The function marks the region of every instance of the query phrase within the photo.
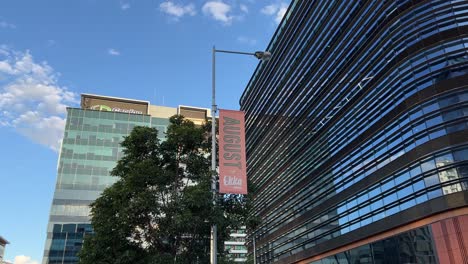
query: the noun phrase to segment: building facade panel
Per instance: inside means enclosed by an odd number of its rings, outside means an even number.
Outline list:
[[[398,215],[443,196],[467,191],[468,149],[468,7],[467,1],[293,1],[268,48],[275,55],[269,62],[260,64],[241,98],[241,109],[246,112],[248,174],[257,188],[254,213],[262,218],[263,222],[255,232],[258,261],[262,263],[278,262],[287,263],[286,259],[299,260],[295,256],[307,257],[304,252],[383,220]],[[365,232],[359,232],[362,239],[366,237]]]
[[[468,263],[468,215],[464,215],[448,219],[432,224],[432,228],[436,247],[439,254],[440,263]]]

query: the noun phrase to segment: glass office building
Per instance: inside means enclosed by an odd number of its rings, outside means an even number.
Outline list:
[[[452,0],[344,1],[293,1],[268,46],[273,55],[270,61],[259,64],[240,100],[241,108],[246,114],[246,131],[248,174],[256,188],[253,213],[262,219],[261,225],[255,230],[257,263],[468,263],[468,5],[467,1]]]
[[[170,116],[177,114],[183,115],[197,124],[203,123],[211,112],[207,109],[183,106],[174,108],[150,105],[149,102],[120,98],[83,94],[81,100],[81,108],[69,108],[66,123],[65,131],[58,162],[58,170],[56,186],[51,208],[44,254],[43,264],[74,264],[78,262],[77,254],[81,248],[84,234],[92,232],[89,215],[90,211],[89,204],[93,202],[105,188],[113,184],[118,178],[108,175],[122,155],[120,144],[124,136],[128,135],[135,126],[148,126],[157,128],[159,132],[159,139],[164,140]]]

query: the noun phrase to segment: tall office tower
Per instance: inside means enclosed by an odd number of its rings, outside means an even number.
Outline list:
[[[208,109],[184,106],[174,108],[150,105],[149,102],[120,98],[82,94],[81,99],[81,108],[69,108],[66,123],[65,132],[59,157],[57,181],[51,209],[44,254],[43,264],[73,264],[78,262],[77,254],[81,248],[84,234],[92,231],[89,215],[90,211],[89,204],[93,202],[105,188],[113,184],[118,179],[109,175],[122,155],[120,144],[125,136],[129,134],[135,126],[146,126],[158,128],[159,134],[159,139],[164,140],[166,129],[169,123],[169,117],[179,113],[197,124],[203,123],[212,114]]]
[[[262,218],[261,226],[255,231],[257,263],[468,263],[468,87],[468,2],[444,0],[352,1],[309,1],[293,0],[267,49],[273,53],[271,61],[260,63],[240,100],[242,110],[246,111],[246,131],[248,174],[257,189],[254,202],[254,213]]]

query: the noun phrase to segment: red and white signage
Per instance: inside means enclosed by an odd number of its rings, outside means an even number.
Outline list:
[[[240,111],[226,110],[220,110],[219,113],[219,193],[242,194],[247,194],[246,158],[245,149],[245,127],[244,112]]]

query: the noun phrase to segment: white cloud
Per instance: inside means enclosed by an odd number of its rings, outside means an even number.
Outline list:
[[[13,264],[39,264],[39,262],[35,260],[32,260],[31,257],[26,256],[22,255],[18,256],[16,256],[14,260]]]
[[[237,41],[243,44],[247,44],[252,46],[256,44],[257,44],[257,40],[255,39],[250,38],[243,36],[239,36],[237,39]]]
[[[175,18],[176,20],[186,15],[188,15],[192,16],[196,15],[195,6],[192,4],[183,5],[174,3],[173,1],[166,1],[161,3],[159,7],[161,11]]]
[[[128,3],[122,2],[120,3],[120,7],[122,10],[126,10],[130,8],[132,6]]]
[[[112,56],[119,56],[121,54],[118,50],[111,48],[109,49],[108,50],[108,54]]]
[[[16,28],[16,25],[9,23],[5,21],[0,21],[0,28],[8,28],[12,29]]]
[[[274,3],[263,7],[260,11],[262,13],[269,16],[273,16],[276,23],[278,24],[280,23],[288,8],[288,4],[282,2],[278,4],[276,4]]]
[[[248,13],[249,10],[247,6],[243,4],[240,4],[240,8],[242,12],[247,13]]]
[[[6,73],[9,74],[14,74],[15,71],[14,70],[12,66],[6,61],[0,61],[0,72]]]
[[[271,15],[275,14],[278,9],[278,5],[274,4],[273,4],[265,6],[261,10],[261,12],[266,15]]]
[[[208,1],[203,5],[202,10],[205,15],[209,15],[210,16],[214,19],[218,21],[220,21],[226,24],[227,25],[231,24],[231,23],[234,18],[235,17],[229,14],[231,10],[231,6],[221,1]]]
[[[50,40],[47,40],[47,46],[51,47],[56,45],[56,41],[52,39],[48,39]]]
[[[285,15],[288,8],[288,7],[286,4],[282,4],[279,8],[276,14],[275,19],[275,21],[278,25],[281,22],[284,16]]]
[[[14,51],[4,46],[0,46],[0,126],[6,127],[10,127],[34,142],[44,145],[56,151],[58,150],[64,129],[66,109],[67,105],[74,105],[78,104],[77,95],[58,84],[58,74],[45,62],[35,62],[29,51],[25,52]]]
[[[18,131],[23,135],[40,144],[51,147],[54,151],[58,151],[59,149],[65,125],[65,119],[57,116],[43,117],[40,112],[36,111],[29,111],[14,120],[14,124]]]

